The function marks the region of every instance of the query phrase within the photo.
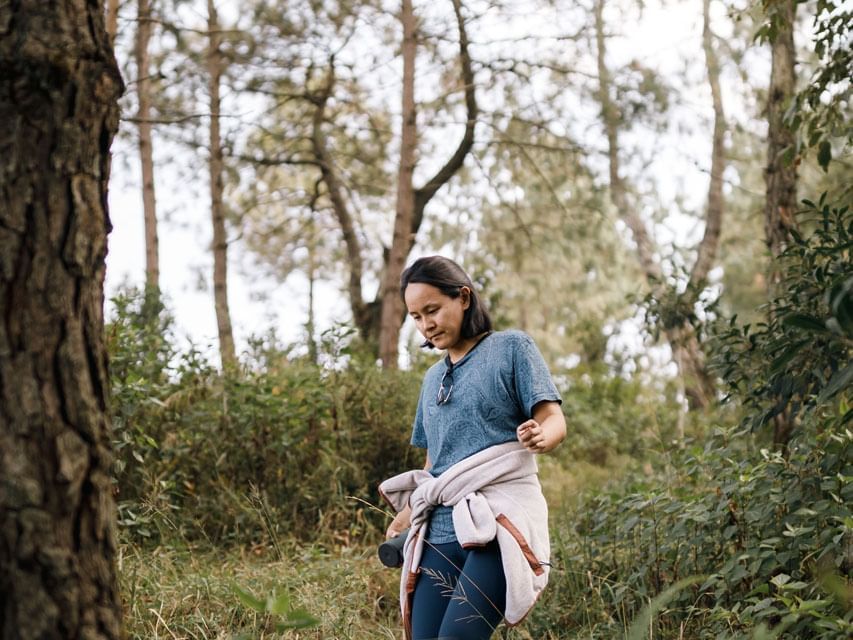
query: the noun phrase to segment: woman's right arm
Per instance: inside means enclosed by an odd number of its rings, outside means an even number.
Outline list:
[[[410,527],[411,521],[411,507],[407,504],[396,516],[386,530],[386,540],[397,536]],[[431,466],[431,462],[427,453],[424,468],[427,471]]]

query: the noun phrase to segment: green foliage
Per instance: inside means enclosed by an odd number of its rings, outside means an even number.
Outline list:
[[[826,171],[833,157],[833,143],[848,147],[853,141],[853,129],[850,122],[850,112],[851,86],[849,80],[853,72],[853,55],[850,48],[850,26],[853,22],[853,15],[848,4],[839,0],[818,0],[814,5],[812,24],[814,51],[816,63],[810,79],[794,97],[785,114],[785,122],[798,136],[795,149],[790,149],[789,158],[803,157],[812,149],[817,149],[817,163]],[[761,41],[774,41],[785,22],[783,3],[770,0],[762,0],[765,18],[754,39]]]
[[[827,202],[825,193],[817,203],[804,201],[806,208],[800,215],[801,224],[815,228],[806,238],[795,233],[791,244],[780,257],[779,264],[782,280],[768,308],[770,318],[754,327],[736,325],[736,316],[718,334],[713,350],[716,354],[714,366],[728,386],[729,393],[750,408],[749,427],[758,429],[785,411],[788,420],[802,419],[850,386],[853,375],[853,363],[850,358],[853,335],[853,269],[850,252],[853,235],[853,213],[846,204],[834,206]]]
[[[715,347],[723,377],[745,418],[740,425],[753,426],[765,424],[783,398],[798,426],[784,450],[755,447],[756,438],[743,426],[713,428],[707,437],[682,449],[663,449],[651,465],[658,472],[635,477],[623,488],[589,498],[576,514],[561,521],[554,534],[554,574],[541,606],[531,614],[532,635],[546,637],[548,629],[563,628],[596,638],[613,638],[645,628],[654,638],[848,638],[853,632],[853,447],[848,370],[850,363],[851,220],[847,207],[829,205],[823,197],[816,205],[809,203],[812,233],[796,238],[779,262],[783,277],[771,306],[772,318],[755,330],[729,322]],[[678,590],[673,587],[686,576],[703,576],[702,581]],[[716,418],[724,425],[728,420],[722,406]]]
[[[562,534],[555,549],[558,570],[552,580],[556,602],[576,602],[574,573],[585,576],[583,589],[601,599],[600,618],[591,626],[601,638],[627,626],[648,602],[684,576],[703,575],[708,579],[672,596],[656,620],[656,638],[677,637],[683,625],[693,638],[740,638],[761,623],[774,624],[793,615],[789,630],[796,637],[842,638],[853,629],[853,616],[847,603],[822,585],[826,577],[850,575],[853,532],[852,435],[827,433],[810,440],[802,439],[788,458],[764,450],[760,456],[748,457],[731,432],[718,431],[706,444],[673,456],[665,474],[636,485],[629,494],[600,495],[587,503],[587,514]],[[556,620],[554,609],[546,606],[533,620],[577,628],[590,624],[576,615],[590,612],[570,607]]]
[[[291,605],[290,595],[286,592],[279,594],[275,591],[269,594],[266,599],[261,600],[249,591],[242,588],[237,585],[233,585],[234,592],[243,605],[257,612],[279,618],[275,625],[276,631],[282,632],[288,629],[302,629],[317,626],[318,620],[302,609],[294,609]],[[241,640],[248,640],[254,636],[248,634],[244,634],[236,637]]]
[[[382,516],[366,510],[350,496],[371,500],[380,481],[402,470],[422,464],[407,442],[420,380],[410,373],[385,373],[332,339],[324,359],[351,358],[347,367],[323,367],[289,358],[269,346],[257,351],[237,370],[220,374],[194,348],[182,354],[165,345],[160,357],[148,354],[145,344],[169,345],[161,331],[165,316],[151,320],[137,313],[139,303],[130,292],[116,303],[117,319],[110,326],[116,451],[120,523],[133,539],[173,537],[276,545],[280,535],[343,541],[383,526]]]
[[[645,458],[646,450],[664,442],[669,443],[677,438],[679,410],[675,397],[677,390],[674,386],[661,383],[660,389],[638,378],[629,379],[610,373],[602,362],[591,365],[581,365],[563,375],[563,410],[569,420],[571,435],[569,442],[555,453],[556,457],[586,460],[605,467],[610,459],[625,455],[639,461]]]
[[[113,428],[114,470],[118,491],[120,524],[134,529],[138,536],[149,537],[155,534],[155,524],[160,521],[152,519],[151,514],[166,507],[161,497],[164,484],[148,470],[147,464],[157,448],[157,442],[151,435],[159,430],[159,410],[163,405],[162,398],[168,397],[171,389],[170,364],[176,354],[172,342],[173,318],[166,310],[158,293],[132,288],[118,294],[111,301],[115,310],[115,318],[107,325],[105,333],[110,360],[111,400]],[[145,505],[139,501],[141,487],[150,487]]]

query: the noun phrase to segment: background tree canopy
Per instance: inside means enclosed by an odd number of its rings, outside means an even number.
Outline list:
[[[470,271],[499,328],[520,328],[536,339],[562,393],[570,437],[557,451],[540,459],[541,479],[551,507],[552,575],[548,590],[522,627],[497,631],[502,638],[849,638],[853,632],[853,476],[851,422],[853,321],[850,6],[838,0],[635,2],[616,0],[331,0],[325,1],[109,0],[102,12],[75,2],[43,20],[35,7],[0,7],[0,24],[12,25],[25,47],[0,40],[0,250],[0,398],[0,532],[0,620],[31,620],[31,637],[78,637],[77,627],[100,628],[98,637],[169,638],[259,637],[372,639],[401,637],[394,572],[380,568],[374,553],[388,519],[375,492],[380,480],[423,462],[408,440],[421,377],[439,354],[423,351],[398,296],[399,272],[418,256],[441,252]],[[110,140],[118,124],[106,213]],[[118,537],[113,541],[111,493],[117,503]],[[12,622],[0,634],[19,638]]]
[[[184,545],[203,574],[212,549],[250,549],[258,560],[228,571],[241,573],[246,589],[224,617],[211,603],[228,600],[227,592],[172,605],[171,623],[257,631],[275,623],[268,605],[246,594],[285,590],[302,595],[319,637],[395,637],[393,580],[368,560],[388,517],[375,507],[377,482],[420,461],[407,442],[421,374],[436,356],[420,352],[395,290],[401,267],[419,255],[442,252],[464,264],[485,296],[499,328],[518,327],[535,337],[564,395],[570,438],[560,451],[542,460],[542,480],[552,506],[555,570],[547,595],[524,626],[503,637],[842,638],[851,631],[850,347],[851,287],[849,9],[839,3],[461,2],[402,2],[255,3],[234,7],[159,2],[120,9],[116,45],[133,78],[148,46],[149,77],[124,97],[127,116],[117,154],[145,160],[144,124],[152,125],[153,167],[167,194],[182,190],[166,217],[149,212],[164,239],[178,223],[215,238],[211,255],[237,267],[236,277],[206,265],[198,278],[213,290],[220,343],[230,318],[228,282],[241,282],[267,305],[266,328],[236,336],[240,348],[213,361],[205,345],[181,346],[167,270],[145,291],[119,288],[108,333],[112,361],[120,524],[133,565],[129,625],[142,638],[155,627],[146,609],[188,588],[188,578],[144,566],[156,552],[178,566]],[[374,606],[352,601],[350,579],[328,574],[325,560],[345,565]],[[313,556],[308,569],[291,566],[308,548]],[[300,328],[281,339],[281,325]]]

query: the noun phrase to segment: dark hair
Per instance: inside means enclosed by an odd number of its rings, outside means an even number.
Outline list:
[[[442,256],[430,256],[418,259],[401,274],[400,295],[404,298],[407,285],[414,283],[419,283],[431,285],[437,288],[444,294],[452,298],[458,298],[461,294],[461,288],[466,287],[471,291],[469,307],[465,310],[461,329],[461,335],[464,339],[477,336],[492,329],[492,321],[468,274],[455,262]],[[435,346],[427,339],[421,346],[433,348]]]

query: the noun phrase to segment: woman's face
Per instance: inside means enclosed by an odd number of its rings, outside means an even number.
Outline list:
[[[459,297],[454,298],[445,294],[435,286],[422,283],[410,283],[405,290],[404,298],[409,314],[413,319],[419,332],[437,348],[443,350],[451,349],[460,342],[462,325],[465,311],[470,305],[470,290],[463,286]]]

